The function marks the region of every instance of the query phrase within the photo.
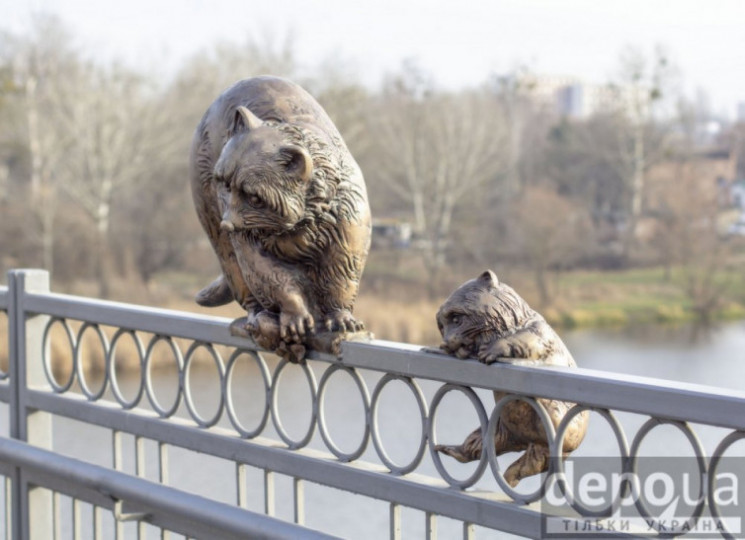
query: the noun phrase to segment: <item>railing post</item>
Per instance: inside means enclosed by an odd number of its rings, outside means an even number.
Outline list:
[[[30,292],[39,293],[49,292],[49,272],[42,270],[12,270],[8,272],[9,302],[8,318],[9,330],[10,416],[10,437],[48,449],[52,447],[52,431],[51,414],[44,412],[27,410],[26,398],[28,387],[47,385],[42,364],[42,336],[49,318],[45,315],[27,314],[24,306],[25,294]],[[16,468],[12,476],[12,530],[14,539],[23,540],[52,538],[52,493],[29,485],[21,468]]]

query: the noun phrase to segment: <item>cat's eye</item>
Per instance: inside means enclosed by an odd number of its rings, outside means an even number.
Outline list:
[[[248,197],[248,202],[252,207],[257,208],[259,209],[264,207],[264,202],[262,198],[257,195],[253,194]]]
[[[450,322],[455,325],[456,325],[460,324],[461,320],[461,315],[457,314],[452,314],[450,317]]]

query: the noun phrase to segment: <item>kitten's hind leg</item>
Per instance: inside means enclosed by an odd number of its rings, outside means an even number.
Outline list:
[[[450,456],[462,463],[473,461],[480,459],[483,448],[483,441],[480,427],[468,435],[462,444],[457,446],[439,445],[435,445],[435,450]],[[497,425],[496,433],[494,438],[495,450],[495,455],[501,455],[507,452],[512,452],[524,450],[527,446],[525,442],[517,439],[500,418]]]
[[[530,443],[525,453],[508,467],[504,474],[504,478],[511,487],[515,487],[523,478],[537,474],[548,470],[549,466],[549,451],[548,446]]]

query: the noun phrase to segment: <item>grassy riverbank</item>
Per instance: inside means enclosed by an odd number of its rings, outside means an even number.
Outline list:
[[[717,274],[709,284],[694,283],[690,275],[678,270],[667,273],[661,267],[617,271],[577,271],[560,274],[552,280],[553,299],[549,306],[540,307],[536,288],[529,275],[504,273],[503,280],[511,285],[557,329],[661,323],[680,323],[705,318],[712,320],[745,319],[745,275],[735,269]],[[438,340],[434,316],[442,300],[431,301],[391,295],[361,295],[357,309],[360,316],[376,334],[385,339],[420,342]],[[698,303],[716,296],[703,310]]]
[[[540,305],[538,292],[530,273],[508,269],[497,272],[501,280],[515,288],[530,304],[558,328],[567,328],[692,321],[705,315],[713,320],[745,319],[745,274],[738,265],[713,277],[710,284],[691,284],[693,277],[680,269],[672,269],[668,274],[662,267],[653,267],[613,271],[581,270],[557,274],[550,280],[551,302],[546,306]],[[434,318],[439,305],[456,286],[479,273],[473,271],[453,272],[444,277],[435,298],[430,298],[423,269],[414,263],[375,265],[376,259],[372,261],[363,277],[360,295],[355,308],[356,313],[379,338],[407,342],[428,342],[438,338]],[[236,304],[213,309],[200,307],[193,302],[193,294],[211,279],[187,274],[169,273],[157,276],[148,289],[124,283],[115,288],[115,299],[160,307],[231,317],[239,316],[241,310]],[[696,305],[707,298],[706,286],[717,299],[706,314]],[[61,291],[76,294],[94,294],[76,285]]]
[[[590,272],[584,271],[568,273],[559,278],[557,299],[555,306],[544,309],[544,316],[559,327],[579,327],[649,323],[684,322],[704,317],[713,320],[745,318],[745,276],[734,270],[719,273],[708,283],[698,283],[689,275],[679,270],[675,270],[667,274],[662,268],[649,268],[612,272]]]

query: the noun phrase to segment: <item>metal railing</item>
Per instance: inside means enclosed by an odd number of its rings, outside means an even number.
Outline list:
[[[536,396],[578,403],[569,415],[592,410],[591,433],[606,421],[624,472],[633,472],[642,441],[659,425],[669,425],[683,433],[698,464],[706,496],[695,512],[720,515],[714,496],[716,461],[745,435],[745,392],[588,370],[479,364],[428,352],[418,346],[380,341],[343,344],[341,358],[313,353],[306,365],[293,365],[260,351],[251,340],[230,336],[228,319],[50,293],[48,273],[37,270],[9,271],[7,288],[0,288],[0,309],[7,317],[8,371],[0,373],[0,402],[7,403],[7,437],[0,439],[0,474],[5,475],[5,510],[0,511],[6,538],[63,538],[69,530],[75,538],[144,537],[179,535],[191,538],[319,537],[336,532],[315,515],[319,506],[330,513],[340,503],[339,492],[364,496],[352,506],[354,527],[361,531],[374,527],[363,506],[382,500],[387,506],[384,527],[392,539],[411,529],[410,508],[420,514],[417,532],[428,538],[437,538],[438,524],[451,526],[454,519],[463,538],[472,538],[485,528],[533,538],[545,536],[547,517],[541,502],[553,481],[570,501],[555,518],[579,520],[585,528],[616,536],[637,536],[635,530],[609,530],[603,521],[612,512],[589,512],[569,496],[563,473],[564,463],[557,454],[567,421],[554,428]],[[538,412],[549,435],[552,458],[549,472],[534,482],[532,492],[512,488],[504,481],[493,443],[465,473],[433,450],[444,427],[437,419],[453,395],[466,398],[484,434],[492,433],[501,409],[510,398],[528,401]],[[175,485],[176,462],[173,453],[214,456],[234,469],[216,479],[220,493],[212,497]],[[350,389],[341,402],[361,411],[356,426],[342,425],[342,432],[355,428],[362,433],[351,448],[342,448],[330,418],[331,392],[344,376]],[[108,442],[94,459],[87,450],[73,457],[55,449],[59,434],[74,424],[102,429]],[[394,386],[398,387],[394,406],[413,401],[416,421],[404,428],[412,442],[408,458],[391,457],[389,442],[401,427],[383,413]],[[308,421],[299,434],[288,426],[282,388],[287,381],[306,385]],[[167,403],[156,379],[155,350],[168,351],[175,384]],[[196,396],[198,362],[209,367],[216,378],[209,414]],[[136,359],[137,374],[126,389],[120,369],[125,341]],[[259,390],[245,396],[236,386],[237,370],[252,367]],[[101,354],[97,381],[87,371],[82,350],[92,340]],[[716,428],[717,446],[708,456],[696,434],[697,423]],[[617,412],[642,415],[631,445]],[[70,365],[62,374],[51,358],[62,350]],[[489,404],[491,389],[511,394],[495,405]],[[257,409],[248,427],[240,400]],[[334,489],[320,502],[317,486]],[[248,480],[258,470],[259,481]]]

